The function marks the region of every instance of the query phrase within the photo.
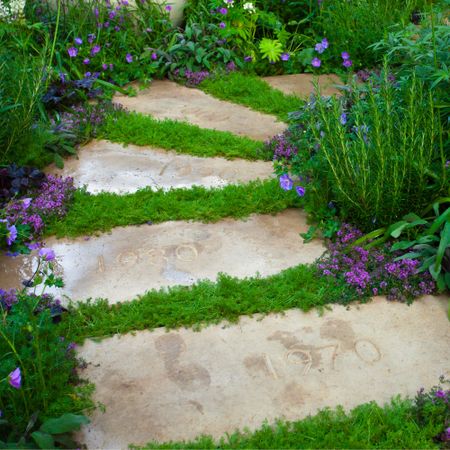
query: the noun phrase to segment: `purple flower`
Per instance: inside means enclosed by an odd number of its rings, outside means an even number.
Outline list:
[[[347,123],[347,115],[344,111],[340,116],[340,122],[343,126],[344,125]]]
[[[303,197],[305,195],[305,191],[306,191],[304,187],[302,186],[296,186],[296,194],[297,192],[298,196]]]
[[[70,58],[76,57],[78,53],[78,49],[74,47],[70,47],[67,51],[69,55]]]
[[[115,31],[118,32],[120,31],[120,27],[116,25],[114,28]]]
[[[328,38],[324,38],[321,43],[323,48],[323,49],[327,49],[329,47],[329,43],[327,39]]]
[[[347,60],[350,59],[350,56],[348,52],[343,52],[342,51],[341,56],[343,60]]]
[[[93,46],[91,50],[91,56],[93,56],[100,52],[101,48],[101,46],[97,44]]]
[[[127,62],[128,63],[132,63],[133,61],[133,57],[132,55],[128,53],[125,58]]]
[[[165,8],[166,11],[169,12],[172,10],[172,6],[170,5],[166,5]]]
[[[312,59],[311,64],[313,67],[317,68],[321,66],[321,60],[318,58],[316,57]]]
[[[128,0],[122,0],[122,5],[126,6],[130,5],[129,4]]]
[[[105,22],[104,23],[104,28],[108,28],[110,24],[110,23],[111,22],[107,21]]]
[[[59,77],[62,84],[63,82],[63,85],[66,81],[66,74],[65,74],[61,72],[59,72]]]
[[[288,61],[290,57],[290,54],[287,52],[285,52],[281,54],[281,60],[284,61]]]
[[[151,59],[153,60],[157,60],[158,57],[156,52],[153,52],[151,55]]]
[[[148,33],[151,33],[153,31],[152,28],[146,28],[146,30],[144,30]]]
[[[23,206],[26,210],[30,205],[32,201],[32,199],[30,198],[23,198],[21,201],[23,205]]]
[[[88,42],[90,43],[94,43],[92,42],[96,39],[96,35],[94,34],[88,34]]]
[[[223,15],[226,15],[228,13],[228,9],[224,7],[223,7],[219,9],[219,13]]]
[[[114,64],[109,64],[109,69],[112,70],[114,69]]]
[[[223,29],[226,28],[226,24],[224,22],[220,22],[219,27],[219,28]]]
[[[20,389],[21,387],[21,372],[19,367],[18,367],[8,375],[8,381],[10,385],[16,389]]]
[[[49,261],[53,261],[55,258],[55,254],[53,250],[49,248],[41,248],[38,254],[38,255],[46,261],[49,262]]]
[[[14,241],[16,240],[17,236],[17,229],[15,225],[10,225],[12,226],[7,226],[7,230],[8,232],[6,236],[6,241],[8,246],[11,246]]]
[[[108,69],[108,64],[104,64],[106,63],[102,64],[102,70],[104,71]]]
[[[84,78],[90,78],[92,75],[93,74],[89,71],[84,74]]]
[[[446,398],[446,394],[443,390],[439,390],[435,392],[435,397],[440,398]]]
[[[79,46],[82,45],[83,42],[81,38],[77,37],[74,40],[75,44]]]
[[[291,190],[293,187],[293,181],[289,176],[288,174],[285,174],[281,175],[279,180],[281,188],[286,191]]]
[[[322,54],[324,51],[325,50],[322,44],[323,43],[317,43],[315,46],[315,51],[316,51],[320,54]]]
[[[97,19],[99,16],[99,11],[97,7],[95,8],[94,9],[94,14]]]
[[[108,16],[110,20],[113,20],[115,18],[116,14],[116,12],[115,11],[111,11]]]
[[[347,60],[344,60],[342,65],[347,68],[348,68],[352,66],[352,61],[349,59],[345,59]]]
[[[251,62],[252,60],[252,56],[245,56],[244,59],[245,62]]]
[[[83,61],[83,64],[88,65],[90,63],[90,59],[89,58],[85,58]]]

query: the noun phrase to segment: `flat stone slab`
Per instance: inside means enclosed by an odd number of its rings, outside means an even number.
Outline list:
[[[240,159],[230,160],[222,158],[202,158],[154,148],[131,145],[125,146],[107,141],[100,140],[91,142],[78,151],[78,158],[72,158],[66,161],[63,170],[56,169],[52,171],[59,175],[73,177],[77,186],[87,185],[87,190],[92,193],[103,191],[118,193],[130,193],[146,187],[154,189],[187,188],[197,185],[208,188],[224,186],[231,183],[246,182],[258,179],[266,179],[273,176],[273,166],[271,162],[255,161],[249,161]]]
[[[262,78],[273,87],[280,90],[286,94],[293,94],[303,98],[309,97],[315,90],[313,82],[317,80],[322,95],[333,95],[341,93],[335,86],[343,84],[339,77],[335,75],[320,75],[306,74],[297,74],[273,76]]]
[[[316,412],[320,408],[342,405],[347,409],[372,400],[382,404],[397,394],[413,396],[420,387],[430,387],[438,383],[439,375],[450,375],[448,352],[450,345],[450,328],[446,313],[447,299],[428,296],[410,306],[377,298],[371,303],[349,308],[335,306],[320,317],[316,311],[305,313],[292,309],[284,315],[269,315],[261,320],[245,317],[236,325],[211,326],[199,332],[183,329],[167,332],[163,329],[113,337],[100,342],[87,341],[78,353],[89,365],[81,374],[96,384],[95,399],[105,405],[106,412],[95,412],[90,425],[83,429],[78,437],[89,448],[126,449],[130,443],[142,445],[151,440],[163,441],[192,439],[201,434],[209,434],[218,437],[237,428],[258,428],[266,418],[270,423],[281,417],[294,421]]]
[[[319,240],[304,245],[299,234],[308,230],[304,211],[291,208],[275,216],[267,215],[254,215],[245,221],[229,219],[207,224],[198,222],[175,221],[152,225],[132,226],[113,229],[111,233],[90,238],[64,239],[49,238],[45,244],[54,250],[57,256],[56,271],[64,277],[65,285],[64,290],[52,291],[59,295],[63,294],[75,300],[90,298],[107,298],[111,303],[132,299],[150,289],[178,285],[190,285],[201,279],[215,280],[220,272],[239,277],[255,276],[258,272],[264,277],[301,263],[311,263],[323,253],[324,247]],[[30,277],[36,265],[36,256],[21,256],[13,259],[2,255],[0,259],[0,285],[3,289],[18,286],[22,280]]]
[[[151,115],[158,119],[170,119],[187,122],[205,128],[231,132],[237,135],[249,137],[256,140],[265,140],[281,132],[286,128],[286,124],[280,122],[273,116],[254,111],[249,108],[217,99],[197,89],[189,88],[168,80],[154,80],[149,88],[139,91],[136,97],[130,97],[118,94],[114,98],[114,102],[121,104],[129,110]]]

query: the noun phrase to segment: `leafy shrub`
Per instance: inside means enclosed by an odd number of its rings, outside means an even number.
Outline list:
[[[0,290],[0,312],[2,316],[2,326],[0,330],[0,352],[2,359],[0,370],[0,408],[2,412],[2,420],[0,424],[0,441],[16,442],[29,433],[28,425],[38,427],[46,420],[66,412],[77,412],[92,404],[88,399],[89,389],[80,385],[75,370],[78,365],[74,350],[74,345],[60,336],[57,324],[61,319],[64,310],[58,301],[46,294],[29,294],[24,291],[6,291]],[[40,258],[34,279],[28,281],[28,285],[61,286],[61,280],[54,276],[52,262],[55,256],[51,249],[40,249]],[[39,431],[49,433],[53,431],[47,421],[47,426]]]
[[[377,54],[367,47],[381,40],[389,28],[398,23],[405,25],[410,22],[412,14],[426,3],[422,0],[365,0],[351,0],[347,1],[335,0],[322,0],[321,5],[321,10],[314,20],[312,26],[315,32],[320,36],[325,36],[330,41],[330,50],[338,60],[340,52],[345,51],[349,52],[353,59],[356,68],[367,67],[372,67],[383,61]]]
[[[407,87],[399,88],[388,80],[387,74],[365,86],[355,86],[340,99],[315,97],[298,113],[291,115],[296,122],[290,128],[290,140],[299,150],[290,157],[277,158],[275,164],[278,175],[289,173],[301,177],[306,187],[306,201],[311,211],[322,211],[331,201],[337,207],[340,217],[365,230],[373,229],[377,225],[386,225],[397,220],[413,208],[412,212],[419,213],[429,204],[430,196],[438,197],[447,187],[448,173],[445,167],[447,158],[439,134],[433,99],[418,80],[413,79]]]

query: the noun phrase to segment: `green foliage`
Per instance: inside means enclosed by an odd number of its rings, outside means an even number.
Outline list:
[[[80,342],[87,338],[108,336],[117,333],[126,333],[131,331],[161,327],[173,328],[182,327],[199,326],[224,320],[237,323],[240,316],[261,313],[279,312],[293,308],[299,308],[304,311],[334,303],[346,303],[357,298],[346,298],[343,287],[335,285],[328,280],[317,276],[314,266],[300,265],[266,278],[258,277],[239,279],[223,274],[219,274],[217,281],[201,281],[191,287],[179,286],[166,289],[149,291],[133,301],[111,305],[105,300],[71,305],[69,314],[62,324],[62,331],[73,340]]]
[[[355,69],[373,67],[381,62],[382,58],[367,47],[383,39],[390,27],[396,24],[404,26],[410,21],[412,12],[425,5],[425,0],[351,0],[347,1],[337,0],[324,0],[322,5],[320,14],[313,21],[313,29],[320,38],[327,37],[330,43],[330,52],[335,56],[335,60],[340,61],[340,52],[347,51],[350,55]]]
[[[126,113],[120,112],[108,118],[103,129],[99,132],[99,136],[112,141],[126,144],[145,145],[151,145],[170,150],[174,150],[180,153],[188,153],[196,156],[207,157],[222,156],[228,158],[242,158],[251,160],[262,159],[261,147],[262,143],[243,137],[236,136],[231,133],[205,129],[187,123],[170,120],[158,120],[139,113]]]
[[[374,224],[386,225],[399,219],[413,208],[412,212],[419,213],[428,205],[431,196],[437,197],[443,193],[448,185],[448,173],[445,168],[446,159],[440,138],[440,131],[432,97],[417,80],[413,79],[407,87],[397,88],[384,77],[364,86],[353,85],[351,94],[339,99],[316,98],[294,117],[297,121],[297,129],[292,125],[293,139],[299,149],[298,153],[288,161],[281,160],[277,162],[277,172],[288,172],[312,179],[307,189],[306,201],[312,211],[318,211],[332,201],[337,207],[341,218],[350,221],[361,229],[369,230],[374,228]]]
[[[296,422],[278,421],[273,424],[265,423],[255,431],[237,431],[224,437],[217,441],[210,436],[203,435],[191,442],[169,442],[165,443],[151,442],[143,447],[132,446],[133,449],[143,448],[148,449],[332,449],[375,449],[398,448],[415,448],[419,449],[445,448],[445,428],[448,424],[449,414],[449,407],[445,400],[436,396],[439,388],[435,387],[427,394],[419,394],[415,400],[395,398],[382,407],[373,402],[360,405],[348,412],[341,407],[334,409],[323,409],[315,415]]]
[[[194,187],[190,189],[173,189],[169,191],[144,189],[132,194],[121,195],[110,193],[101,193],[97,195],[91,195],[81,190],[75,192],[73,202],[66,216],[62,219],[51,221],[46,229],[46,235],[52,235],[74,237],[109,230],[113,227],[147,223],[149,221],[156,223],[173,220],[194,220],[208,222],[215,222],[225,217],[244,218],[254,213],[265,214],[274,214],[287,208],[297,206],[300,202],[296,194],[287,195],[279,189],[277,181],[271,180],[264,182],[257,181],[242,185],[229,185],[222,188],[207,189],[200,187]]]
[[[268,59],[270,63],[271,62],[276,62],[280,60],[280,57],[283,51],[282,44],[278,40],[274,39],[263,38],[259,44],[259,49],[261,53],[262,58]]]
[[[365,248],[370,248],[384,243],[391,239],[398,239],[406,233],[410,238],[406,240],[404,239],[394,243],[390,250],[394,252],[400,250],[412,250],[396,259],[417,259],[422,262],[420,272],[428,271],[436,282],[439,290],[450,289],[450,206],[440,212],[443,206],[450,203],[450,197],[439,199],[432,207],[426,210],[434,210],[435,216],[422,218],[412,213],[405,216],[399,221],[389,226],[374,231],[357,240],[354,245],[360,245],[370,240]]]
[[[302,102],[299,98],[294,95],[287,95],[278,90],[273,88],[263,80],[258,77],[244,74],[239,72],[233,72],[225,76],[219,76],[204,80],[199,87],[206,92],[220,99],[229,101],[247,106],[255,110],[274,115],[280,119],[286,121],[289,112],[297,110]]]
[[[64,73],[72,80],[82,79],[86,73],[98,73],[101,80],[111,80],[120,85],[136,79],[148,80],[156,69],[148,61],[139,58],[145,48],[156,48],[161,45],[163,39],[173,28],[163,4],[151,1],[123,2],[117,5],[99,0],[61,0],[61,17],[57,28],[57,11],[52,0],[44,0],[29,10],[28,15],[32,21],[43,21],[48,32],[52,35],[56,33],[55,74]],[[70,56],[68,52],[71,47],[77,50],[76,56]],[[82,40],[81,44],[75,42],[77,38]],[[132,56],[132,61],[127,60],[127,55]]]
[[[220,38],[219,29],[215,24],[203,24],[192,23],[187,25],[183,31],[177,30],[165,38],[162,47],[156,52],[158,60],[153,63],[157,69],[158,76],[163,76],[168,75],[176,78],[185,76],[185,70],[196,72],[206,70],[210,71],[217,67],[223,67],[231,61],[239,63],[237,56],[229,45],[225,46]],[[155,53],[153,49],[149,49],[142,54],[142,58],[147,60],[151,58],[152,53]]]
[[[0,163],[5,163],[25,159],[30,152],[41,154],[43,149],[43,143],[38,131],[33,126],[39,118],[39,104],[40,98],[45,88],[45,82],[43,75],[47,62],[47,45],[44,34],[40,36],[44,41],[38,46],[35,41],[35,35],[39,35],[37,28],[29,27],[21,23],[7,23],[0,20]]]

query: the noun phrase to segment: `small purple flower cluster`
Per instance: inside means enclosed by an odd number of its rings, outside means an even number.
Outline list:
[[[190,86],[195,86],[199,85],[202,81],[210,76],[210,73],[207,71],[192,71],[188,69],[185,72],[186,84]]]
[[[276,135],[268,141],[265,142],[265,146],[273,153],[273,160],[289,160],[290,158],[298,153],[298,148],[291,142],[289,138],[291,133],[288,131],[283,132],[283,133]]]
[[[6,290],[0,289],[0,310],[6,310],[8,311],[11,307],[12,305],[18,302],[17,293],[18,292],[14,289]]]
[[[351,245],[361,236],[363,232],[345,223],[338,232],[336,241],[328,244],[328,253],[319,260],[317,267],[322,275],[332,277],[343,282],[348,286],[354,289],[357,295],[361,297],[367,297],[379,295],[386,295],[389,300],[395,300],[408,301],[420,296],[433,293],[436,287],[434,281],[428,273],[418,273],[420,261],[413,259],[394,260],[399,256],[399,252],[392,253],[387,245],[380,249],[373,249],[367,250],[359,246]]]

